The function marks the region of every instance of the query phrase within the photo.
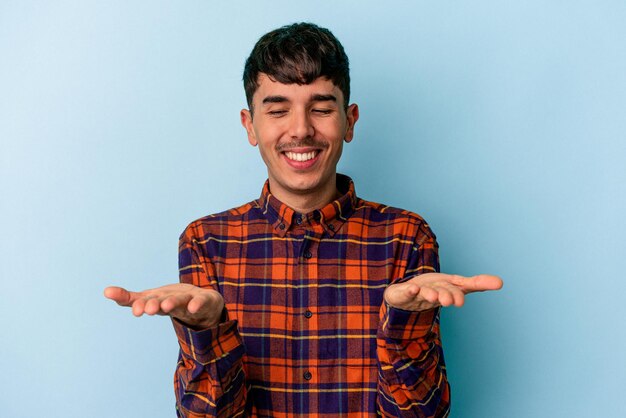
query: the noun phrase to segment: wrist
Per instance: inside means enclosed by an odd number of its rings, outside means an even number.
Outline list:
[[[195,331],[199,331],[217,327],[220,324],[228,321],[228,314],[225,305],[222,305],[222,308],[219,314],[214,315],[210,318],[199,318],[196,320],[182,319],[178,319],[182,324],[191,329]]]

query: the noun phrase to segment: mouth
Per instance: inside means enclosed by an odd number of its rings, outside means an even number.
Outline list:
[[[290,151],[284,152],[284,155],[290,160],[300,162],[305,162],[313,159],[319,154],[319,150],[314,150],[316,151],[312,151],[303,153],[298,153]]]
[[[307,169],[313,166],[319,159],[320,154],[322,150],[320,149],[307,149],[305,150],[292,150],[281,152],[285,157],[285,161],[292,167],[299,170]]]

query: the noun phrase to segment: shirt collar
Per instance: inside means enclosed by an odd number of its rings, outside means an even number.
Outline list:
[[[305,227],[309,226],[314,227],[319,224],[327,234],[332,237],[336,233],[352,214],[356,206],[357,199],[354,184],[350,177],[338,173],[336,176],[337,188],[341,194],[339,198],[333,201],[321,208],[306,214],[297,213],[296,211],[280,201],[272,195],[269,189],[269,179],[265,183],[262,192],[258,202],[264,214],[279,236],[284,237],[290,229],[301,225]]]

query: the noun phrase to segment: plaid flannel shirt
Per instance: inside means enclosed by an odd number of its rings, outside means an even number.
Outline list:
[[[178,417],[374,417],[439,417],[448,415],[450,397],[439,331],[439,310],[408,312],[387,306],[383,301],[383,292],[389,284],[405,280],[422,273],[439,271],[438,248],[435,237],[423,219],[414,213],[362,200],[356,196],[353,182],[348,177],[337,174],[337,185],[343,196],[324,207],[307,214],[299,214],[272,196],[267,181],[260,198],[235,209],[202,218],[190,224],[181,235],[179,249],[180,281],[219,291],[225,299],[224,321],[214,328],[194,331],[173,320],[181,352],[174,376]]]

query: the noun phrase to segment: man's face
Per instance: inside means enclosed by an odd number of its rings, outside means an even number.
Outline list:
[[[271,192],[288,205],[291,199],[335,190],[335,181],[336,167],[342,152],[343,141],[350,142],[353,137],[353,127],[358,118],[358,108],[354,103],[345,111],[342,91],[328,79],[320,77],[308,85],[284,84],[272,80],[262,73],[259,77],[259,85],[253,97],[253,117],[249,110],[241,110],[241,121],[247,132],[250,144],[259,147],[261,155],[268,169]]]

